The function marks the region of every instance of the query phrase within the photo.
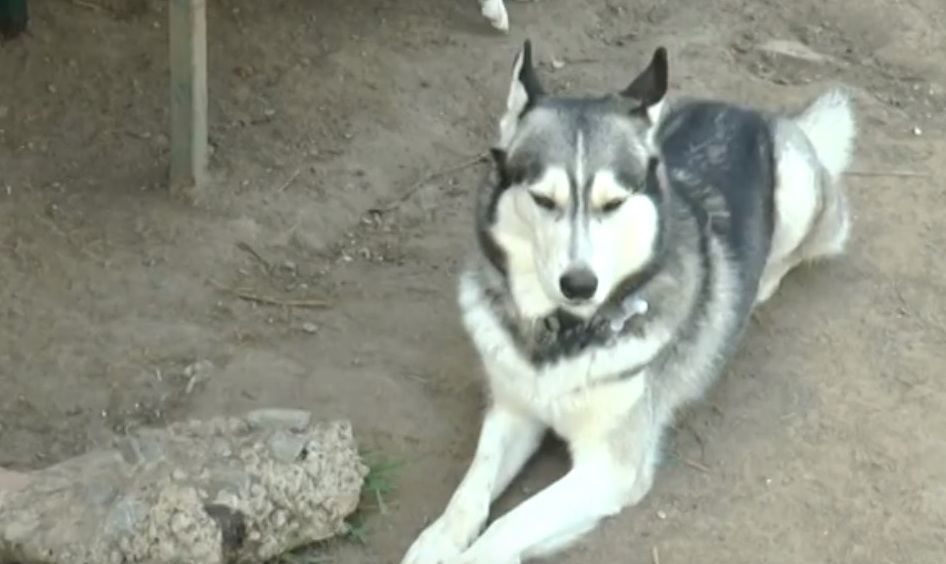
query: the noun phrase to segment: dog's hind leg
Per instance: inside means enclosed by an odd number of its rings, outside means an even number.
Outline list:
[[[833,257],[844,252],[850,233],[850,219],[847,201],[845,195],[839,182],[824,177],[821,191],[822,203],[820,213],[815,220],[807,237],[802,243],[796,253],[800,261],[811,261]]]
[[[776,155],[775,229],[768,263],[762,277],[756,303],[763,303],[775,292],[784,276],[800,263],[835,256],[843,252],[850,234],[850,218],[841,178],[851,159],[856,129],[849,99],[841,90],[831,90],[819,97],[794,118],[784,120],[777,125],[775,133]]]
[[[850,217],[841,179],[851,160],[856,136],[856,123],[849,98],[840,89],[833,89],[820,96],[793,120],[808,140],[815,159],[820,165],[821,174],[816,178],[816,188],[820,197],[820,212],[811,224],[809,232],[796,253],[801,261],[808,261],[835,256],[843,252],[849,237],[850,227]]]
[[[505,490],[527,461],[536,451],[546,431],[544,424],[495,403],[486,413],[473,459],[466,474],[454,493],[442,515],[424,530],[411,546],[401,564],[452,564],[457,556],[472,543],[488,519],[491,503]]]
[[[850,233],[849,213],[845,196],[839,184],[824,175],[802,175],[796,182],[790,181],[788,186],[780,185],[776,195],[776,227],[768,263],[763,273],[757,298],[757,305],[768,300],[778,287],[785,275],[801,263],[825,259],[841,254],[844,250]]]
[[[820,187],[820,166],[810,151],[806,150],[804,140],[792,136],[790,132],[784,132],[783,147],[777,156],[776,180],[774,198],[774,229],[769,257],[760,282],[756,303],[760,304],[768,300],[776,291],[785,275],[802,260],[799,252],[823,211],[823,199]]]

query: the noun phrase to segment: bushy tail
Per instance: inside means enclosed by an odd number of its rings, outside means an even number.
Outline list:
[[[835,88],[821,95],[807,106],[794,120],[806,135],[813,147],[817,157],[832,178],[836,181],[850,164],[856,132],[856,126],[850,99],[841,89]]]

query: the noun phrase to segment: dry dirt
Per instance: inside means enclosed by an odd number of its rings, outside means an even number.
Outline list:
[[[848,184],[856,221],[853,245],[845,259],[791,275],[773,301],[758,313],[739,357],[712,396],[683,420],[655,489],[641,505],[606,524],[558,561],[651,563],[655,546],[661,563],[854,563],[939,564],[946,552],[946,359],[946,197],[939,179],[946,174],[946,5],[940,0],[554,0],[509,4],[513,32],[501,37],[480,19],[475,0],[214,0],[209,9],[214,188],[196,208],[170,201],[163,188],[168,151],[166,2],[154,0],[32,0],[32,33],[0,49],[0,467],[37,468],[89,449],[113,431],[192,416],[210,416],[269,406],[300,407],[352,420],[362,443],[387,458],[405,461],[384,511],[369,514],[367,544],[338,543],[324,550],[339,564],[395,563],[426,520],[440,511],[470,457],[481,404],[475,357],[458,323],[453,290],[458,259],[471,243],[470,195],[483,170],[475,164],[414,185],[432,172],[455,167],[487,148],[505,92],[511,60],[523,37],[532,37],[549,83],[574,93],[622,88],[660,43],[670,48],[674,90],[789,108],[835,80],[854,87],[862,129],[855,168]],[[567,465],[560,449],[550,448],[527,472],[503,506],[549,481]],[[756,46],[771,39],[799,40],[827,59],[811,63],[767,54]],[[253,304],[226,288],[281,299],[326,299],[325,309]]]

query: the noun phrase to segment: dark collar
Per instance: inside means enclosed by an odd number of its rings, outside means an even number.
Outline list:
[[[636,322],[642,320],[650,308],[650,304],[640,292],[626,296],[620,303],[604,307],[587,320],[559,308],[539,321],[529,344],[531,360],[536,364],[549,364],[568,357],[577,355],[592,346],[606,347],[613,346],[619,337],[638,331],[641,325]]]

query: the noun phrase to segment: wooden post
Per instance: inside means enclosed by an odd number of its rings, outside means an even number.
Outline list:
[[[206,0],[170,0],[169,7],[170,76],[171,94],[170,177],[170,189],[172,196],[179,196],[192,201],[198,197],[206,183],[208,162],[207,79]]]

